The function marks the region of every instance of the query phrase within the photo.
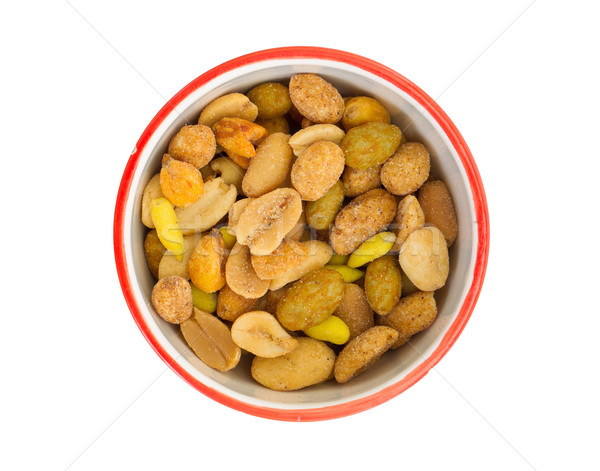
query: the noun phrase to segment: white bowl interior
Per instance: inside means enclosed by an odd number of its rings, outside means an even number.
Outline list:
[[[420,104],[400,89],[373,74],[351,65],[325,60],[288,59],[270,61],[244,66],[222,75],[196,90],[179,105],[176,111],[171,112],[150,139],[141,154],[133,179],[125,216],[125,249],[135,297],[150,330],[176,362],[205,385],[241,401],[261,406],[289,409],[313,408],[342,403],[370,395],[400,380],[421,363],[434,351],[455,319],[471,284],[476,248],[476,219],[470,186],[457,154],[440,127]],[[386,354],[371,368],[348,384],[340,385],[332,381],[295,392],[276,392],[263,387],[254,381],[250,374],[251,355],[244,355],[240,365],[232,371],[223,374],[206,366],[190,351],[182,337],[178,327],[164,322],[155,312],[150,301],[155,280],[146,265],[143,249],[143,242],[147,229],[142,225],[140,217],[141,196],[146,183],[160,168],[160,160],[174,134],[186,123],[195,123],[203,107],[218,96],[235,91],[244,93],[257,84],[267,81],[287,81],[291,75],[303,72],[317,73],[335,85],[344,96],[365,95],[374,97],[381,101],[390,112],[394,124],[405,130],[409,140],[419,141],[428,147],[432,160],[432,173],[445,181],[451,192],[456,209],[459,225],[458,238],[450,250],[451,266],[447,285],[436,294],[439,313],[432,327],[412,338],[411,344]]]

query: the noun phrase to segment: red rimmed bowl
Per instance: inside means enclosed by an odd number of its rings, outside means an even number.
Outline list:
[[[140,137],[124,171],[116,202],[114,225],[114,245],[117,270],[124,296],[135,321],[148,342],[169,367],[200,392],[227,406],[257,416],[280,420],[301,421],[332,419],[363,411],[395,397],[422,378],[448,351],[464,328],[474,308],[483,282],[487,261],[489,238],[488,212],[483,186],[473,158],[464,140],[450,119],[430,97],[400,74],[376,62],[347,52],[313,47],[287,47],[256,52],[226,62],[198,77],[176,94],[157,114]],[[409,345],[386,354],[371,368],[351,382],[341,385],[331,381],[296,392],[279,392],[264,388],[251,378],[249,356],[245,356],[238,367],[227,373],[216,371],[203,364],[187,347],[177,327],[163,321],[155,312],[150,301],[155,281],[145,262],[143,244],[146,230],[140,219],[141,197],[146,183],[160,168],[161,158],[171,138],[187,122],[194,123],[203,107],[218,96],[235,91],[244,92],[262,82],[286,80],[294,73],[314,72],[334,84],[344,96],[361,95],[373,96],[382,102],[390,112],[393,122],[405,130],[408,138],[426,144],[432,156],[432,172],[446,182],[452,194],[459,222],[459,236],[450,251],[451,267],[447,285],[436,294],[439,313],[433,326],[413,338]]]

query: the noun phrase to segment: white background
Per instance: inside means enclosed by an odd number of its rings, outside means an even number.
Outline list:
[[[526,470],[599,469],[599,372],[598,243],[600,90],[598,13],[594,3],[541,0],[385,2],[379,1],[222,2],[72,1],[4,2],[0,11],[2,178],[0,189],[2,261],[0,352],[0,468],[8,470],[205,469],[301,469]],[[486,282],[472,318],[454,348],[423,380],[390,402],[355,416],[322,423],[281,423],[252,417],[229,409],[201,395],[166,368],[141,335],[128,312],[117,281],[112,250],[112,213],[122,170],[139,135],[164,102],[195,77],[223,61],[254,50],[285,45],[319,45],[348,50],[382,62],[411,79],[437,100],[462,132],[478,163],[489,199],[491,248]]]

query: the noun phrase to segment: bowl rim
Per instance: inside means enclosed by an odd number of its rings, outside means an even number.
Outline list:
[[[134,320],[147,341],[163,361],[177,374],[190,385],[208,397],[230,408],[252,415],[264,418],[289,421],[312,421],[334,419],[354,414],[371,408],[390,400],[416,383],[434,367],[454,344],[466,325],[473,311],[483,284],[487,265],[489,249],[489,218],[487,202],[482,181],[473,157],[464,139],[454,124],[437,103],[417,86],[397,72],[373,60],[341,50],[308,46],[290,46],[263,50],[240,56],[216,66],[193,80],[170,99],[153,118],[141,135],[126,165],[120,184],[116,200],[114,217],[113,238],[116,268],[123,295]],[[138,161],[144,147],[162,122],[187,97],[198,88],[225,73],[248,64],[285,59],[314,59],[345,63],[367,71],[393,84],[416,100],[439,125],[447,136],[458,155],[466,173],[471,189],[477,223],[477,244],[472,283],[455,320],[448,329],[437,348],[402,379],[391,385],[370,395],[344,403],[309,409],[284,409],[259,406],[241,401],[207,386],[194,377],[176,362],[157,340],[146,323],[135,298],[127,266],[124,238],[125,214],[132,181]]]

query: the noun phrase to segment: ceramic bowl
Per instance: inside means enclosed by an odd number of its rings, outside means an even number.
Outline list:
[[[117,271],[125,299],[136,323],[151,346],[172,370],[200,392],[229,407],[254,415],[273,419],[299,421],[331,419],[363,411],[393,398],[417,382],[440,360],[456,341],[472,313],[482,285],[486,266],[489,240],[488,214],[484,190],[475,162],[464,140],[450,119],[428,95],[400,74],[372,60],[346,52],[315,47],[287,47],[256,52],[228,61],[201,75],[176,94],[154,117],[139,139],[126,165],[117,197],[114,222],[114,246]],[[332,381],[294,392],[280,392],[267,389],[255,382],[250,375],[250,355],[244,355],[240,364],[232,371],[223,373],[207,367],[186,346],[177,326],[166,323],[155,313],[150,300],[155,280],[146,265],[143,248],[146,229],[141,223],[140,214],[142,192],[149,179],[159,171],[161,158],[170,140],[184,124],[196,122],[201,110],[215,98],[234,91],[243,93],[265,81],[287,81],[292,74],[308,72],[318,74],[335,85],[344,96],[366,95],[375,97],[387,107],[394,123],[401,127],[409,139],[426,144],[432,157],[432,173],[446,182],[453,197],[459,224],[459,236],[450,250],[451,269],[446,286],[436,294],[439,312],[433,326],[412,338],[409,345],[387,353],[370,369],[343,386]]]

